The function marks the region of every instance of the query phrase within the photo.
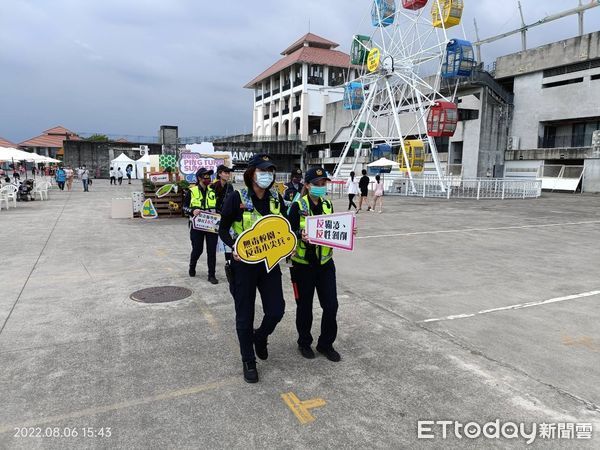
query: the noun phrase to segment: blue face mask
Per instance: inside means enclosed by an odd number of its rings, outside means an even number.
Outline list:
[[[263,189],[267,189],[272,183],[274,179],[274,174],[270,172],[256,172],[255,175],[255,179],[258,186]]]
[[[315,197],[321,198],[325,196],[327,193],[327,187],[325,186],[310,186],[310,194]]]

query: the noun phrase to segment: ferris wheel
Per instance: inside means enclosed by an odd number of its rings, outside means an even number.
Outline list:
[[[431,153],[441,190],[445,191],[444,176],[437,152],[435,138],[451,137],[457,129],[458,111],[455,101],[459,78],[470,76],[475,63],[473,45],[465,39],[457,39],[450,35],[449,29],[460,24],[464,7],[464,0],[399,0],[373,0],[369,20],[370,34],[358,34],[353,37],[351,52],[351,67],[357,75],[345,83],[343,106],[352,113],[352,130],[333,175],[338,176],[350,150],[354,150],[354,171],[362,149],[369,149],[376,145],[386,145],[398,149],[398,161],[401,171],[407,174],[414,192],[413,174],[423,173],[426,153]]]

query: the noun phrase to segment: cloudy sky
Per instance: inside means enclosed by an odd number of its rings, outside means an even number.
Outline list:
[[[340,50],[348,51],[352,35],[360,31],[370,9],[370,0],[235,0],[212,2],[204,0],[0,0],[0,136],[19,142],[59,123],[75,132],[97,132],[114,134],[155,136],[161,124],[179,125],[181,136],[242,133],[251,131],[252,92],[241,87],[277,60],[281,51],[310,29],[315,33],[341,44]],[[481,36],[486,37],[519,27],[520,20],[515,0],[467,0],[463,24],[468,38],[474,40],[473,17],[477,18]],[[529,32],[530,47],[573,36],[577,33],[577,18],[573,16]],[[575,7],[578,0],[522,0],[527,23],[532,22],[548,14]],[[520,38],[516,36],[484,48],[484,58],[488,64],[497,56],[519,50]],[[586,13],[586,32],[599,30],[600,7]]]

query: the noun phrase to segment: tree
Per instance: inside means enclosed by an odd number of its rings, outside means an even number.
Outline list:
[[[106,135],[100,134],[94,134],[87,138],[88,141],[103,142],[109,141],[109,139]]]

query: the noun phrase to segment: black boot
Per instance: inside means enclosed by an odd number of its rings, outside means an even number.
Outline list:
[[[212,284],[218,284],[219,282],[216,278],[215,276],[208,276],[208,281]]]
[[[190,265],[189,268],[189,272],[188,272],[190,277],[195,277],[196,275],[196,266],[194,265]]]
[[[317,344],[316,350],[320,353],[324,355],[329,360],[333,362],[338,362],[342,359],[341,358],[340,354],[332,347],[326,348],[321,347]]]
[[[307,359],[313,359],[315,358],[315,354],[313,350],[312,350],[310,346],[305,346],[299,345],[299,350],[302,356]]]
[[[258,357],[262,360],[266,360],[268,357],[267,343],[267,339],[260,339],[256,337],[256,330],[254,333],[254,340],[255,352]]]
[[[256,366],[256,362],[252,361],[253,362],[244,362],[243,365],[243,372],[244,380],[248,383],[256,383],[259,381],[258,374]]]

